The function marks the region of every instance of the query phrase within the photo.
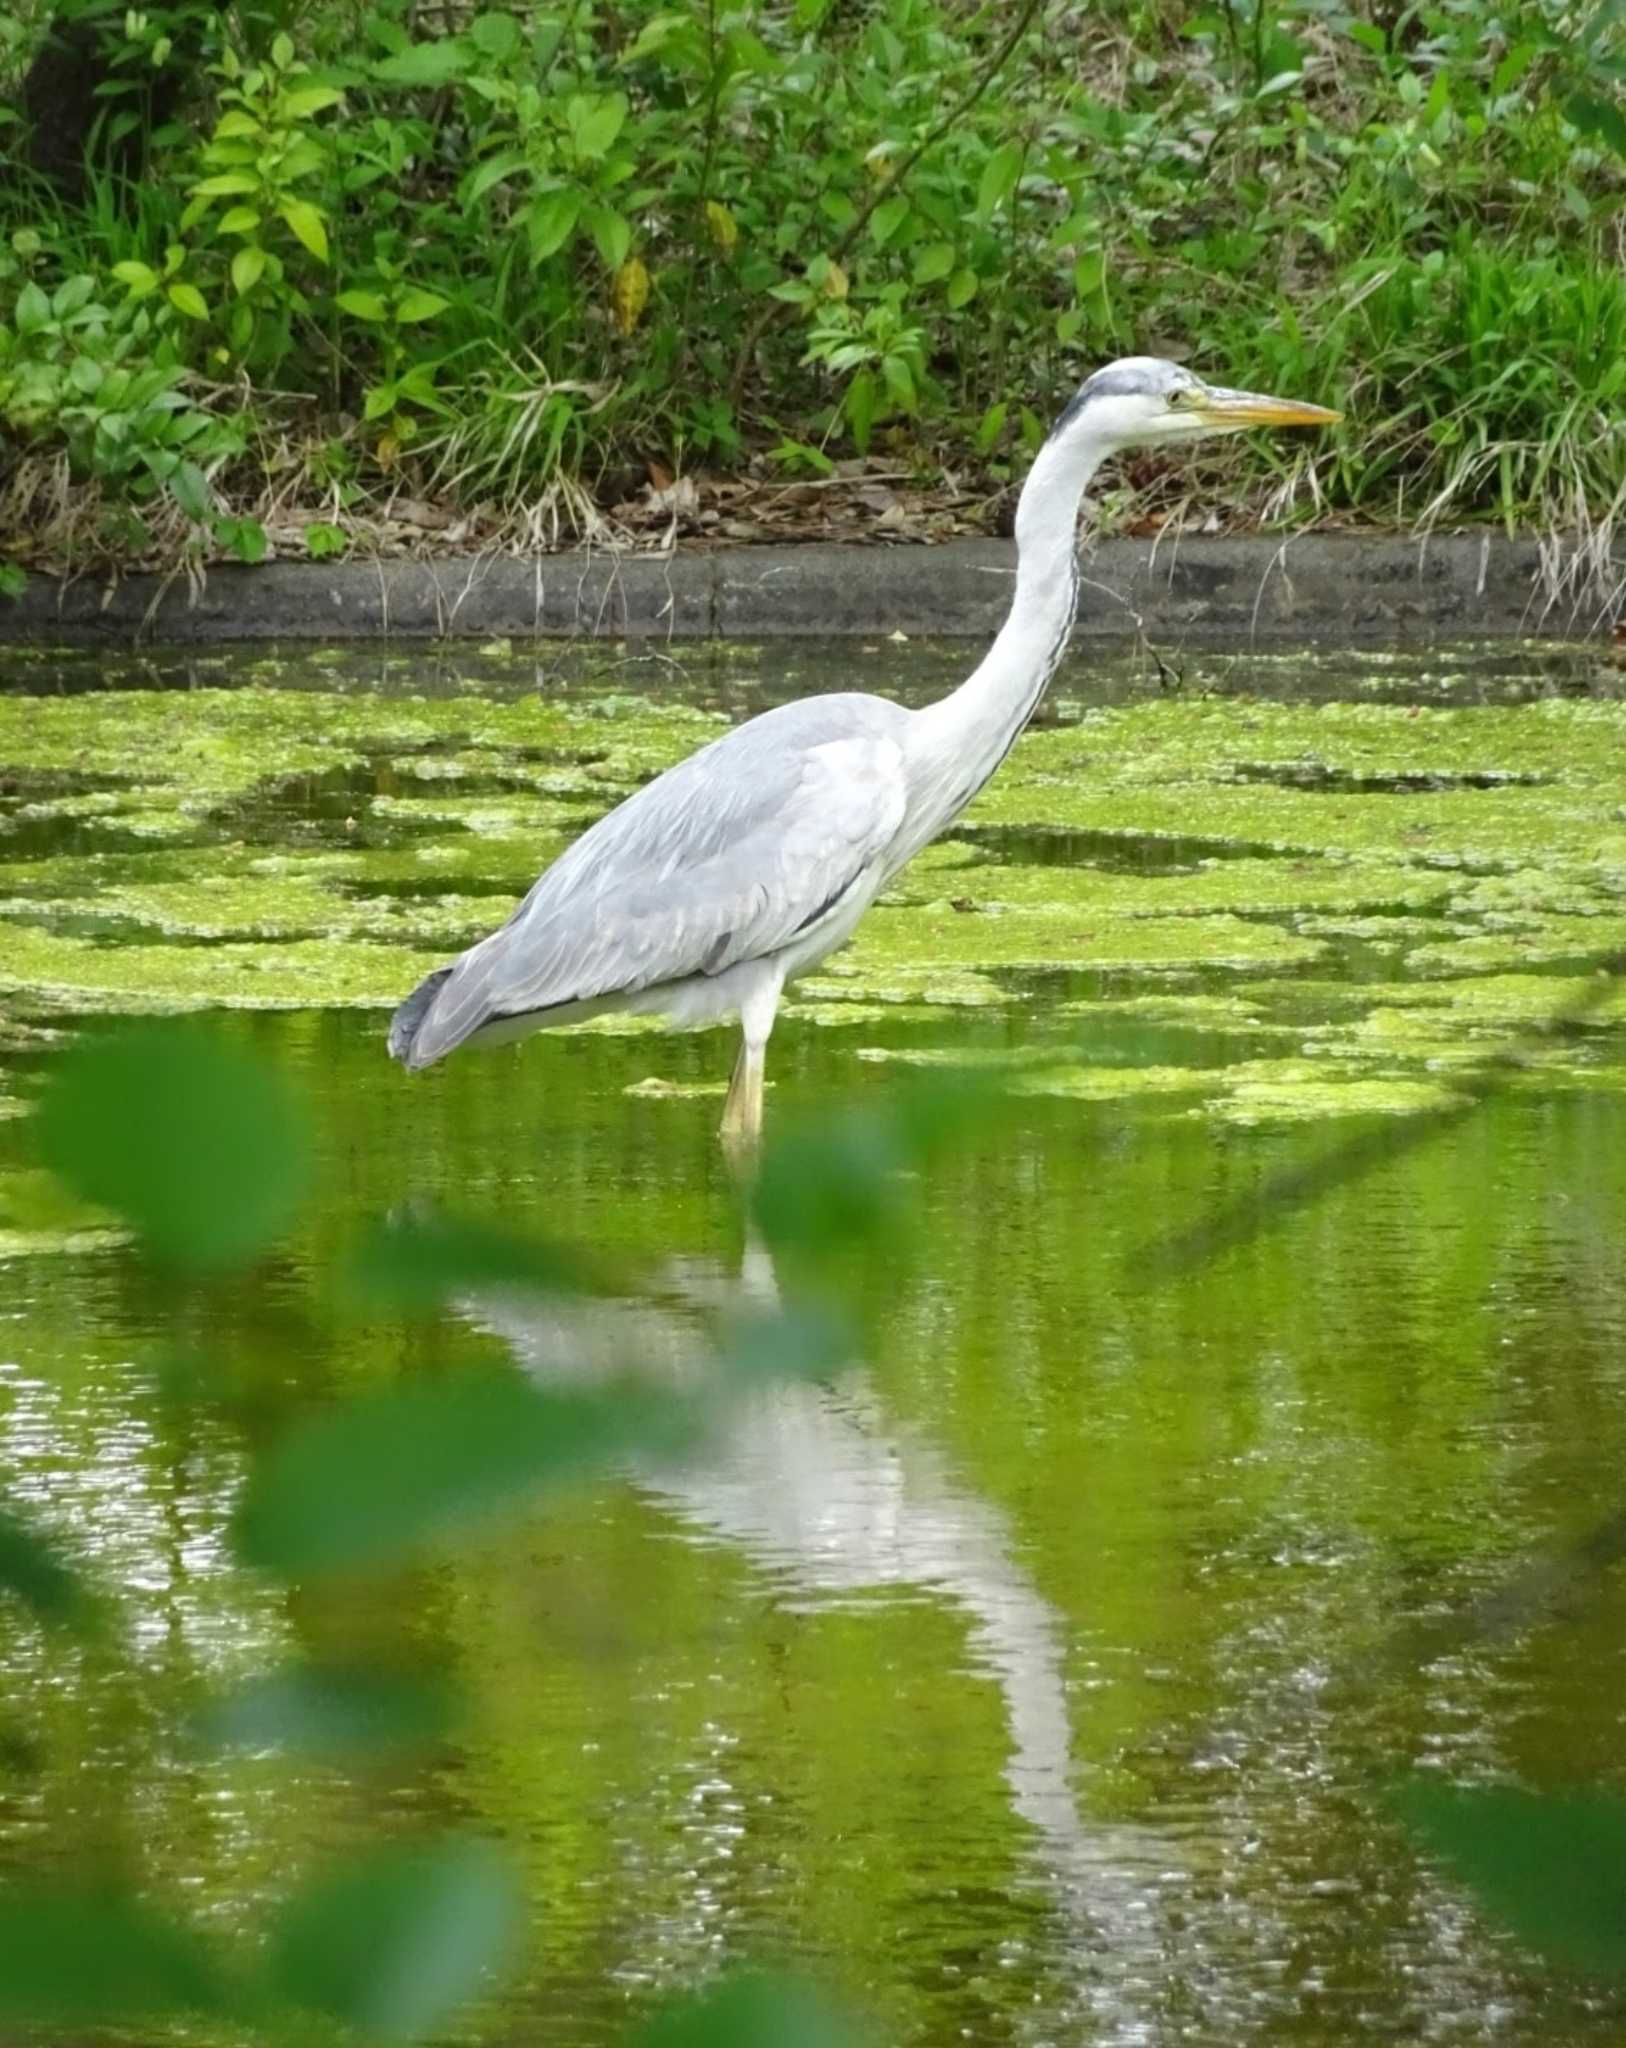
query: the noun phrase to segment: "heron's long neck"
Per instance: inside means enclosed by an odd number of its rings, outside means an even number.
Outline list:
[[[993,774],[1036,707],[1069,639],[1077,598],[1076,525],[1081,495],[1107,451],[1106,444],[1077,433],[1044,444],[1022,489],[1016,514],[1017,572],[1013,600],[1006,621],[976,671],[952,694],[916,714],[910,741],[912,796],[907,831],[909,853],[917,850],[954,818]]]

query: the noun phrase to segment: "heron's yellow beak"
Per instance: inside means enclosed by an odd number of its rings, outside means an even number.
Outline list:
[[[1217,429],[1236,429],[1277,426],[1322,426],[1337,423],[1343,414],[1314,404],[1243,391],[1209,387],[1193,408],[1207,424]]]

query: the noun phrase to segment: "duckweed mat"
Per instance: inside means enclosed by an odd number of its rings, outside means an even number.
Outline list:
[[[1016,1089],[1057,1099],[1139,1096],[1162,1113],[1257,1121],[1433,1108],[1510,1031],[1536,1035],[1519,1060],[1522,1084],[1621,1086],[1626,992],[1588,993],[1581,1022],[1539,1035],[1626,952],[1626,702],[1597,652],[1538,648],[1417,658],[1222,658],[1073,665],[998,776],[959,825],[900,876],[848,948],[795,988],[787,1016],[808,1030],[844,1029],[871,1060],[986,1057],[968,1037],[967,1012],[1005,1013]],[[743,713],[807,687],[892,687],[913,700],[950,685],[973,657],[958,649],[848,649],[784,660],[734,649],[685,663],[582,656],[575,671],[499,644],[464,656],[249,652],[107,666],[13,651],[0,672],[0,1057],[54,1018],[208,1008],[390,1008],[423,973],[490,929],[573,833]],[[23,1106],[0,1071],[0,1114]]]

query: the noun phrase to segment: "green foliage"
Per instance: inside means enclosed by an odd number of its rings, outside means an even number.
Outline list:
[[[189,2013],[281,2035],[292,2012],[314,2013],[378,2039],[410,2042],[437,2031],[504,1962],[524,1919],[510,1862],[488,1841],[452,1836],[380,1845],[297,1883],[272,1916],[266,1940],[216,1950],[126,1885],[0,1897],[0,2016],[15,2022],[92,2027]],[[710,1384],[673,1394],[628,1380],[589,1395],[544,1393],[510,1370],[411,1380],[354,1398],[294,1424],[257,1459],[232,1526],[241,1560],[304,1587],[326,1575],[395,1570],[424,1544],[504,1511],[533,1506],[548,1490],[636,1447],[667,1451],[695,1436],[713,1405],[776,1374],[826,1372],[845,1355],[846,1332],[822,1315],[773,1315],[738,1327],[721,1347]],[[245,1265],[277,1237],[309,1179],[307,1120],[256,1062],[192,1025],[145,1025],[63,1055],[40,1104],[42,1154],[79,1193],[120,1213],[169,1268],[194,1277]],[[357,1763],[443,1740],[459,1719],[458,1695],[436,1677],[311,1662],[272,1672],[198,1708],[189,1725],[194,1745],[283,1749]],[[416,1218],[369,1235],[347,1265],[341,1299],[372,1314],[432,1312],[453,1290],[489,1285],[550,1291],[591,1284],[585,1263],[488,1227]],[[801,1990],[749,1980],[672,2011],[651,2041],[775,2039],[832,2048],[849,2037]],[[35,1532],[0,1508],[0,1582],[45,1622],[87,1638],[102,1620],[98,1598]],[[170,1399],[208,1400],[206,1373],[170,1373]]]
[[[1536,1],[1443,0],[1387,29],[1304,0],[1235,0],[1185,19],[1119,0],[1090,32],[1073,0],[1046,0],[1008,50],[1009,13],[918,0],[776,9],[633,0],[624,7],[535,16],[460,4],[434,37],[414,36],[394,4],[362,18],[334,5],[287,12],[281,26],[201,9],[104,18],[119,78],[137,82],[184,47],[196,60],[180,119],[154,137],[153,173],[133,199],[102,181],[81,213],[17,184],[0,197],[0,223],[31,252],[0,271],[0,421],[14,440],[58,450],[114,500],[168,487],[181,461],[215,478],[273,417],[291,419],[312,482],[331,472],[329,419],[342,415],[349,475],[513,507],[646,458],[735,464],[752,448],[803,471],[877,438],[923,473],[944,462],[999,477],[1087,364],[1136,349],[1177,353],[1219,378],[1344,403],[1351,423],[1327,455],[1228,449],[1208,460],[1235,505],[1282,516],[1332,505],[1387,518],[1607,516],[1626,478],[1617,408],[1626,293],[1611,252],[1626,159],[1620,24],[1602,8],[1579,33]],[[234,478],[250,512],[269,474],[260,455]],[[36,34],[13,22],[0,63],[20,70]],[[198,398],[200,377],[233,390],[232,422]],[[249,560],[256,545],[241,526],[214,537]],[[1156,493],[1155,463],[1131,478]]]
[[[638,1397],[547,1396],[509,1373],[464,1374],[445,1384],[406,1385],[366,1397],[298,1426],[260,1469],[247,1491],[235,1524],[236,1545],[244,1561],[293,1577],[390,1565],[441,1533],[477,1523],[629,1448],[640,1437]]]
[[[383,1848],[356,1860],[307,1887],[287,1908],[272,1931],[270,1974],[294,2002],[385,2040],[412,2041],[434,2031],[499,1966],[514,1941],[522,1907],[507,1863],[490,1844],[476,1839],[448,1838],[427,1849]]]
[[[743,1976],[721,1984],[692,2001],[669,2008],[633,2037],[631,2048],[762,2048],[771,2041],[773,2048],[858,2048],[863,2037],[840,2015],[805,1986],[787,1978]]]
[[[193,1724],[196,1738],[204,1748],[280,1749],[321,1757],[362,1761],[402,1750],[419,1749],[443,1740],[457,1721],[457,1697],[446,1683],[355,1669],[294,1667],[256,1680],[200,1709]]]
[[[76,1048],[61,1061],[40,1109],[40,1143],[43,1159],[86,1199],[123,1213],[141,1233],[156,1256],[180,1268],[207,1269],[239,1264],[270,1244],[291,1218],[308,1181],[302,1118],[264,1068],[198,1029],[149,1026]]]
[[[0,1897],[0,2012],[11,2023],[76,2027],[125,2023],[186,2013],[208,2015],[220,2020],[238,2017],[242,2000],[215,1956],[195,1935],[129,1896],[112,1890],[56,1891]]]
[[[1626,1978],[1626,1802],[1594,1794],[1542,1795],[1507,1787],[1455,1788],[1414,1776],[1394,1793],[1395,1808],[1423,1846],[1474,1892],[1484,1907],[1529,1946],[1584,1972]]]
[[[20,229],[0,253],[0,305],[9,301],[9,321],[0,319],[0,429],[22,449],[60,447],[73,478],[95,482],[139,505],[167,490],[188,517],[201,522],[209,516],[211,494],[203,471],[240,453],[243,440],[234,425],[192,401],[176,321],[190,311],[196,291],[178,275],[185,253],[172,246],[161,273],[143,264],[121,261],[104,281],[78,270],[47,289],[34,273],[50,265],[39,260],[39,235]],[[169,300],[152,311],[141,302],[162,292]]]
[[[19,1519],[0,1508],[0,1587],[19,1598],[39,1621],[47,1625],[85,1631],[95,1615],[96,1598],[78,1574],[45,1540]]]

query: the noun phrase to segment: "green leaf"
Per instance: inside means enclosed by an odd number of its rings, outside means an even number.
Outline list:
[[[232,260],[231,275],[234,288],[240,296],[248,293],[259,280],[264,272],[267,261],[266,251],[256,244],[246,246],[238,250]]]
[[[946,300],[951,309],[959,310],[969,303],[977,294],[980,282],[976,272],[968,266],[961,266],[952,276],[946,289]]]
[[[201,293],[195,286],[184,281],[174,281],[166,287],[166,295],[173,306],[185,316],[195,320],[207,320],[209,316],[208,306]]]
[[[262,216],[256,209],[244,206],[229,208],[216,225],[217,232],[227,234],[251,233],[260,226]]]
[[[511,14],[499,10],[480,14],[472,21],[467,32],[469,39],[482,55],[495,62],[501,63],[518,55],[522,45],[522,32],[519,21]]]
[[[179,465],[170,479],[170,489],[176,501],[189,518],[199,524],[205,523],[213,515],[213,495],[206,476],[195,464],[187,462]]]
[[[295,1427],[255,1470],[242,1497],[233,1529],[237,1552],[245,1562],[292,1577],[395,1565],[444,1531],[476,1522],[623,1452],[653,1421],[670,1420],[653,1398],[620,1388],[600,1397],[545,1395],[513,1373],[475,1372],[440,1383],[407,1384],[366,1395]]]
[[[611,208],[595,207],[586,213],[586,224],[605,267],[612,272],[617,271],[625,260],[631,245],[631,227],[623,215]]]
[[[270,1068],[230,1045],[220,1033],[196,1024],[147,1024],[76,1046],[62,1057],[42,1100],[37,1127],[44,1161],[81,1195],[128,1218],[160,1259],[201,1270],[239,1264],[266,1248],[289,1223],[308,1180],[304,1119]],[[191,471],[187,490],[209,488],[192,464],[182,463],[176,477]]]
[[[619,135],[627,117],[628,107],[626,99],[619,95],[611,95],[590,104],[571,122],[573,142],[578,155],[595,161],[605,156]]]
[[[813,1127],[792,1130],[768,1148],[752,1194],[757,1220],[770,1247],[815,1254],[847,1246],[884,1245],[914,1212],[914,1179],[922,1165],[988,1115],[999,1099],[988,1077],[969,1074],[897,1086],[882,1109],[851,1110]]]
[[[897,355],[889,355],[882,360],[881,370],[887,394],[897,407],[907,413],[913,412],[917,403],[917,395],[913,373],[906,359]]]
[[[308,86],[286,93],[281,102],[283,114],[291,120],[304,120],[339,103],[344,95],[332,87],[321,86]]]
[[[580,1259],[551,1245],[527,1239],[483,1223],[450,1218],[410,1219],[379,1226],[366,1238],[346,1270],[342,1284],[346,1295],[373,1313],[382,1309],[413,1315],[427,1314],[450,1298],[473,1289],[497,1287],[556,1293],[578,1293],[593,1284]]]
[[[1003,432],[1009,408],[1008,401],[1000,401],[989,407],[979,424],[976,435],[976,446],[979,454],[985,455],[989,453]]]
[[[842,405],[855,445],[861,454],[869,449],[879,402],[879,391],[873,374],[868,369],[860,369],[851,379],[843,396]],[[843,367],[839,360],[841,351],[832,356],[832,367]]]
[[[528,168],[528,159],[522,152],[512,151],[498,154],[481,163],[470,176],[465,191],[465,203],[473,205],[496,185],[516,172]]]
[[[869,222],[869,233],[878,246],[884,246],[896,233],[908,216],[911,204],[905,195],[896,194],[881,201],[874,209]]]
[[[1567,102],[1564,109],[1565,116],[1579,132],[1603,141],[1618,155],[1626,158],[1626,116],[1611,102],[1578,93]]]
[[[471,51],[459,37],[444,37],[437,40],[415,43],[403,51],[379,61],[373,68],[373,76],[384,83],[417,88],[439,87],[463,76],[471,65]]]
[[[924,246],[917,254],[913,269],[914,282],[922,285],[936,282],[948,276],[954,268],[956,252],[953,243],[939,242]]]
[[[17,297],[13,318],[17,332],[25,335],[38,331],[47,325],[52,314],[48,296],[38,284],[31,280],[22,287]]]
[[[0,599],[11,601],[19,600],[26,590],[28,581],[27,572],[17,563],[0,561]]]
[[[218,519],[215,524],[216,537],[246,564],[254,565],[264,560],[268,551],[268,539],[261,522],[247,517],[229,517]]]
[[[769,2048],[858,2048],[863,2037],[811,1989],[791,1979],[750,1975],[733,1978],[697,1996],[673,2003],[633,2035],[627,2048]]]
[[[1504,1787],[1456,1789],[1419,1775],[1409,1779],[1392,1795],[1394,1807],[1424,1847],[1475,1893],[1483,1906],[1529,1946],[1561,1962],[1597,1975],[1626,1976],[1626,1801],[1594,1795],[1539,1795]]]
[[[447,308],[450,302],[444,296],[423,288],[414,287],[404,290],[396,305],[395,318],[400,325],[417,324],[434,319]]]
[[[348,539],[342,528],[328,522],[313,522],[304,528],[304,537],[307,553],[312,560],[320,560],[344,554],[348,546]]]
[[[258,180],[246,174],[237,172],[229,172],[209,177],[193,185],[190,189],[192,196],[204,198],[250,193],[258,189]]]
[[[261,122],[243,110],[232,110],[223,115],[215,126],[214,135],[215,140],[256,139],[263,133]]]
[[[147,264],[127,259],[112,266],[112,276],[129,286],[132,296],[141,297],[150,294],[159,284],[158,274]]]
[[[381,1675],[374,1671],[294,1667],[259,1679],[203,1707],[193,1721],[193,1734],[205,1747],[277,1750],[329,1759],[370,1758],[389,1752],[426,1748],[442,1741],[457,1723],[459,1695],[446,1683]]]
[[[189,1931],[159,1916],[131,1896],[111,1891],[54,1891],[13,1893],[0,1899],[0,2016],[6,2023],[75,2028],[129,2023],[189,2011],[229,2018],[235,2002],[212,1956]]]
[[[573,234],[582,209],[583,196],[577,189],[563,188],[546,193],[533,202],[526,212],[525,221],[532,261],[539,263],[559,250]]]
[[[320,211],[310,202],[302,200],[284,200],[277,210],[290,229],[311,255],[319,262],[325,264],[328,259],[328,238]]]
[[[97,1601],[78,1573],[60,1559],[53,1547],[10,1512],[0,1508],[0,1587],[18,1596],[42,1623],[72,1629],[85,1627],[97,1613]]]
[[[295,49],[291,38],[284,32],[279,32],[273,39],[271,50],[271,63],[279,70],[286,71],[293,65],[295,58]]]
[[[979,181],[975,212],[985,220],[1014,191],[1025,156],[1021,146],[1015,143],[1006,143],[994,151],[985,165]]]
[[[439,2029],[501,1963],[521,1925],[522,1896],[505,1860],[492,1844],[473,1839],[446,1838],[426,1848],[391,1847],[370,1853],[316,1879],[287,1904],[272,1935],[272,1979],[290,2000],[386,2040],[413,2041]]]
[[[348,290],[338,294],[336,302],[340,309],[356,318],[369,322],[377,323],[386,321],[390,315],[386,300],[379,293],[362,290]]]

